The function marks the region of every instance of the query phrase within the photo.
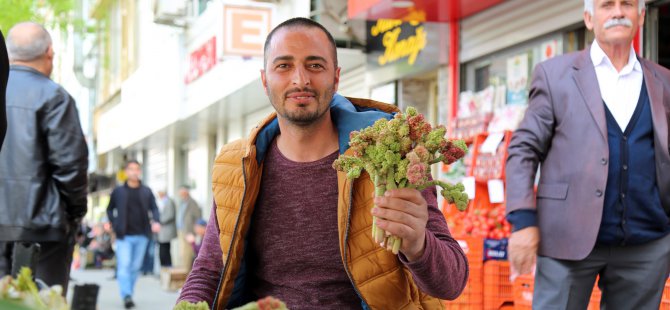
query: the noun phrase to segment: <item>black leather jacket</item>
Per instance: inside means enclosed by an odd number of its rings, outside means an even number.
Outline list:
[[[73,228],[73,223],[85,215],[87,208],[87,182],[88,152],[74,100],[62,87],[34,69],[23,66],[11,66],[6,96],[8,128],[4,144],[0,153],[0,241],[63,241]]]
[[[1,151],[5,135],[6,129],[5,100],[5,91],[9,70],[9,65],[7,52],[3,35],[0,30],[0,149]]]

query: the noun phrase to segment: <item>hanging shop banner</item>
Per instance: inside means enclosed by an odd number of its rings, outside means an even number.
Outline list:
[[[527,104],[528,92],[527,88],[529,71],[528,70],[529,66],[528,65],[529,57],[528,53],[523,53],[507,59],[507,104],[513,105],[514,104]]]
[[[400,20],[384,19],[366,22],[367,38],[367,44],[366,49],[369,56],[369,62],[381,66],[402,62],[412,66],[416,64],[418,58],[427,46],[428,38],[427,30],[424,23],[414,21],[404,22]]]
[[[217,62],[216,49],[216,37],[212,37],[198,48],[190,53],[189,58],[189,68],[185,78],[185,83],[188,84],[196,80],[215,66]]]

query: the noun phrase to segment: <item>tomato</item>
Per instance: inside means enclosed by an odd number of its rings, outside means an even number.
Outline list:
[[[496,225],[496,221],[492,218],[488,218],[486,222],[487,224],[490,228],[494,228]]]
[[[464,228],[466,232],[467,233],[471,232],[473,230],[473,226],[471,222],[466,222],[468,223],[464,223]]]

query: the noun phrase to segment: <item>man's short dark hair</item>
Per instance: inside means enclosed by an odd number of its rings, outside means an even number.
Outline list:
[[[267,64],[267,57],[268,51],[272,38],[277,31],[283,28],[296,28],[300,27],[305,28],[315,28],[319,29],[325,33],[332,46],[332,50],[334,62],[334,67],[337,68],[338,66],[336,43],[333,37],[329,31],[323,26],[317,22],[307,18],[301,17],[296,17],[287,20],[281,23],[274,28],[268,35],[265,41],[264,46],[264,68]]]
[[[130,164],[135,164],[139,166],[141,166],[141,165],[137,160],[133,159],[126,161],[125,166],[124,164],[124,169],[127,169],[128,168]]]

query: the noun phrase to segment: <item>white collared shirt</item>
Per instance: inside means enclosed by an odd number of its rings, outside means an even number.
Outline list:
[[[643,75],[641,66],[632,47],[631,48],[628,62],[619,73],[617,71],[605,53],[594,39],[590,51],[590,56],[594,66],[602,98],[623,132],[625,130],[634,112],[639,99],[643,79]]]

